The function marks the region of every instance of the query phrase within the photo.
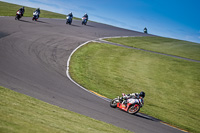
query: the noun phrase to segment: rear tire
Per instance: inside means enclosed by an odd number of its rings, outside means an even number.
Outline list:
[[[140,108],[140,106],[137,104],[133,104],[133,105],[129,107],[128,112],[127,110],[128,113],[133,115],[139,112]],[[135,107],[135,105],[138,105],[138,106]]]
[[[117,104],[116,99],[112,99],[114,100],[111,100],[110,105],[112,108],[116,108],[117,106]]]

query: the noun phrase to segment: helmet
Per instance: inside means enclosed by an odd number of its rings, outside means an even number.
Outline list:
[[[87,13],[84,14],[87,15]]]
[[[145,96],[145,92],[141,91],[139,95],[140,96],[144,98]]]
[[[24,9],[24,7],[21,8]]]

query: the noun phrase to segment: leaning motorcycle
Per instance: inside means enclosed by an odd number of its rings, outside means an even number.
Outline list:
[[[127,112],[130,114],[134,114],[138,113],[141,107],[143,107],[144,103],[143,99],[141,98],[137,99],[135,98],[131,98],[127,99],[127,103],[124,102],[123,98],[118,96],[118,98],[116,98],[112,100],[111,99],[110,106],[114,108],[118,107],[118,108]]]
[[[22,14],[19,9],[16,13],[16,14],[15,20],[20,20],[21,16],[22,18]]]
[[[67,16],[66,19],[66,24],[67,24],[71,25],[72,21],[72,17],[71,16]]]
[[[87,23],[87,18],[86,17],[82,17],[82,25],[86,25]]]
[[[32,20],[35,21],[33,20],[37,21],[39,17],[39,13],[36,11],[33,12],[33,16]]]

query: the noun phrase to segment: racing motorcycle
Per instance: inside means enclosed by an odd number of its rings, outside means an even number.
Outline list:
[[[37,21],[39,17],[39,12],[35,11],[33,12],[33,16],[32,20],[35,21],[33,20]]]
[[[86,17],[82,17],[82,26],[83,24],[86,25],[87,23],[87,18]]]
[[[138,113],[141,107],[143,107],[144,103],[143,99],[141,98],[137,99],[135,98],[131,98],[127,99],[127,102],[124,101],[123,97],[119,97],[118,95],[118,98],[116,98],[112,100],[111,99],[110,105],[111,107],[116,108],[116,107],[120,108],[120,109],[125,111],[129,113],[130,114],[134,114]]]
[[[67,16],[66,19],[66,24],[67,24],[71,25],[72,21],[72,17],[71,16]]]
[[[22,14],[19,9],[16,13],[16,14],[15,20],[20,20],[21,16],[22,18]]]

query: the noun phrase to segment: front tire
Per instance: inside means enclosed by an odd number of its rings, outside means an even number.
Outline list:
[[[127,112],[130,114],[133,114],[131,115],[138,113],[140,109],[140,106],[137,104],[132,104],[134,105],[130,106]]]
[[[111,100],[110,105],[112,108],[116,108],[117,106],[117,104],[116,99],[112,99],[114,100]]]
[[[19,20],[19,15],[16,15],[15,20]]]

